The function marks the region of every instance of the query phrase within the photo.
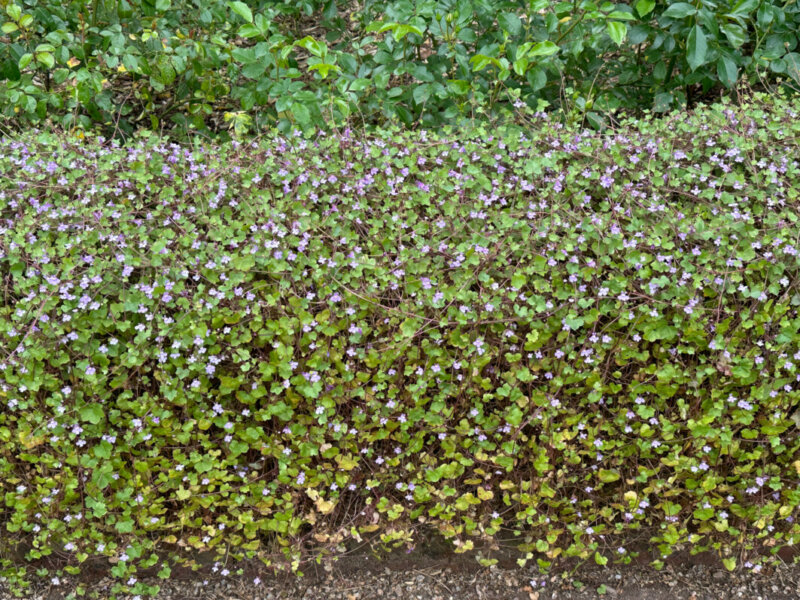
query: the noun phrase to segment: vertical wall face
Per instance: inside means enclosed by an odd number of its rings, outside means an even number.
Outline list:
[[[607,136],[565,127],[541,115],[529,130],[480,128],[451,132],[271,136],[251,142],[189,148],[155,136],[127,146],[32,133],[0,143],[0,332],[5,352],[0,358],[0,521],[31,564],[48,553],[114,558],[112,575],[126,581],[148,566],[152,552],[167,547],[179,557],[226,547],[234,560],[250,552],[295,569],[332,546],[372,536],[410,546],[422,533],[438,532],[462,551],[514,531],[537,539],[518,549],[542,557],[592,552],[598,562],[610,559],[597,544],[602,534],[616,548],[645,527],[658,532],[650,541],[664,556],[683,543],[719,545],[737,556],[743,542],[787,547],[796,540],[796,440],[792,433],[800,350],[797,304],[797,105],[777,103],[743,108],[717,106],[665,119],[630,122]],[[2,556],[7,578],[20,561]],[[753,541],[740,532],[753,530],[769,534]]]

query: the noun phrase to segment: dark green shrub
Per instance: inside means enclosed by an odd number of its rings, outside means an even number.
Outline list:
[[[282,132],[332,126],[372,126],[387,123],[429,126],[467,123],[476,118],[504,118],[519,105],[559,108],[567,121],[580,121],[599,129],[615,111],[669,110],[748,85],[798,89],[800,9],[797,4],[768,0],[699,0],[693,3],[641,0],[631,3],[459,0],[429,0],[362,3],[169,0],[75,0],[71,2],[0,0],[8,20],[3,26],[5,44],[0,47],[0,110],[17,129],[49,118],[64,127],[98,127],[107,135],[129,136],[140,127],[243,134],[277,126]]]
[[[0,567],[14,585],[23,583],[26,570],[6,553],[17,542],[31,562],[58,553],[70,557],[58,575],[77,572],[89,555],[111,557],[119,592],[138,569],[156,565],[165,578],[186,547],[298,569],[308,559],[373,535],[377,545],[412,544],[421,526],[440,531],[463,551],[480,541],[514,536],[524,556],[546,568],[562,557],[629,562],[625,539],[642,535],[663,558],[681,547],[718,552],[728,567],[754,565],[799,539],[798,432],[790,417],[798,403],[799,330],[797,106],[796,102],[771,108],[722,106],[636,122],[605,136],[538,119],[532,129],[401,134],[270,137],[251,143],[189,149],[152,136],[125,147],[35,132],[0,144],[0,337],[4,351],[0,359]]]

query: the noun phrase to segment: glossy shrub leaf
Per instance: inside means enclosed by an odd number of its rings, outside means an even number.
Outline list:
[[[663,16],[675,19],[679,19],[696,14],[698,9],[692,4],[684,2],[677,2],[675,3],[671,3],[667,9],[662,14]]]
[[[800,53],[794,52],[790,52],[783,56],[787,66],[786,69],[787,74],[793,79],[795,83],[800,84]]]
[[[248,5],[244,2],[237,0],[236,1],[228,2],[228,5],[232,11],[243,19],[248,23],[253,23],[253,15],[252,11]]]
[[[559,47],[553,42],[548,40],[549,41],[540,42],[536,43],[528,52],[528,56],[549,56],[555,54],[559,51]]]
[[[48,68],[52,69],[55,64],[55,59],[52,53],[48,52],[36,52],[35,57],[36,61]]]
[[[743,27],[734,23],[728,23],[721,26],[721,28],[732,48],[737,49],[747,42],[748,38],[746,31]]]
[[[22,13],[19,5],[14,2],[5,4],[5,11],[8,16],[13,20],[19,22]]]
[[[737,0],[728,14],[735,17],[743,18],[747,18],[760,4],[759,0]]]
[[[426,102],[430,97],[431,93],[431,86],[427,84],[419,84],[414,88],[412,96],[414,100],[417,104],[422,104]]]
[[[726,87],[730,88],[734,86],[738,79],[738,68],[735,62],[730,58],[723,55],[717,61],[717,74],[720,80]]]
[[[708,49],[706,37],[702,29],[699,25],[695,24],[692,28],[687,38],[686,45],[686,57],[690,68],[694,71],[706,62],[706,57]]]
[[[10,80],[15,81],[19,80],[21,75],[20,72],[20,68],[15,60],[8,58],[0,63],[0,77]]]
[[[638,0],[635,5],[636,11],[641,17],[645,17],[651,13],[655,7],[655,0]]]
[[[24,53],[20,58],[18,63],[18,67],[20,71],[24,70],[31,62],[33,59],[33,53]]]
[[[627,31],[627,26],[623,23],[616,21],[610,21],[607,25],[607,31],[610,37],[617,45],[621,45],[626,37]]]
[[[519,35],[522,29],[522,22],[517,14],[511,13],[503,13],[498,16],[498,23],[503,30],[514,36]]]
[[[291,106],[291,111],[299,124],[305,125],[309,123],[311,118],[310,112],[308,108],[303,104],[295,102]]]

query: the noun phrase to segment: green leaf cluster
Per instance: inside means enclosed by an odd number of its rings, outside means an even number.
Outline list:
[[[615,3],[584,0],[577,2],[458,0],[382,0],[363,4],[315,0],[300,2],[200,0],[38,1],[4,1],[0,55],[0,113],[7,127],[19,130],[52,122],[63,128],[94,129],[108,137],[130,138],[138,129],[169,130],[185,138],[197,133],[229,140],[277,127],[284,133],[350,127],[467,125],[478,120],[509,121],[550,106],[564,120],[602,129],[622,114],[641,116],[644,110],[663,112],[704,101],[749,85],[771,90],[800,90],[800,4],[775,0],[700,0],[696,2],[642,0]],[[310,36],[304,25],[312,17],[317,27]]]

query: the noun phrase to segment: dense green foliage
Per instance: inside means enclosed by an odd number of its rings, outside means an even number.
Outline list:
[[[800,189],[798,102],[768,108],[722,106],[631,123],[607,136],[565,127],[537,114],[531,131],[397,133],[361,138],[349,131],[309,140],[297,135],[190,150],[153,136],[126,146],[36,132],[0,144],[0,271],[2,285],[0,381],[0,566],[11,583],[21,586],[32,571],[58,577],[77,572],[90,555],[109,557],[119,590],[152,591],[134,578],[140,568],[155,567],[164,578],[190,548],[297,569],[311,556],[340,552],[368,535],[379,545],[412,544],[423,527],[439,531],[463,551],[480,542],[512,536],[524,556],[546,568],[563,557],[628,562],[625,540],[639,535],[664,557],[681,548],[717,551],[728,566],[760,567],[766,556],[800,540],[800,441],[791,417],[798,400],[800,333],[797,229]],[[69,564],[56,574],[37,561],[56,552]],[[31,564],[26,568],[8,554],[19,543]]]
[[[575,0],[571,2],[488,0],[400,0],[357,3],[311,0],[299,2],[191,0],[0,0],[6,16],[0,53],[0,111],[17,127],[50,119],[65,127],[100,127],[107,135],[129,135],[139,127],[244,133],[277,126],[286,134],[296,127],[381,125],[387,123],[430,126],[469,120],[482,114],[507,115],[523,103],[537,110],[547,105],[559,108],[566,118],[600,128],[614,111],[668,110],[743,84],[774,85],[778,77],[795,90],[800,82],[798,43],[800,3],[777,0],[698,0],[694,2],[643,0],[616,3]]]

